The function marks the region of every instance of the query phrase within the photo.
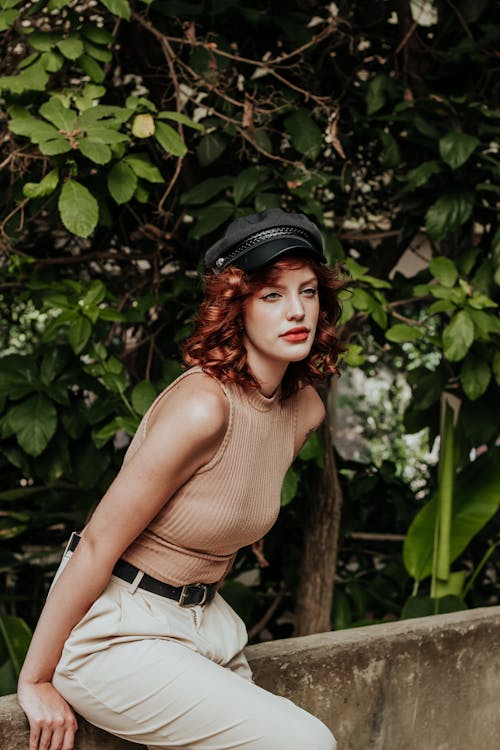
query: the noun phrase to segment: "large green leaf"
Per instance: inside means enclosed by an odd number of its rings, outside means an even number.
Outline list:
[[[178,112],[162,111],[158,113],[157,117],[161,119],[169,119],[173,121],[178,122],[191,128],[195,129],[199,131],[204,131],[205,128],[203,124],[195,122],[185,115]]]
[[[137,186],[137,176],[131,167],[124,161],[120,161],[115,164],[109,173],[107,179],[107,185],[110,192],[116,203],[121,204],[128,202],[133,196]]]
[[[474,339],[474,325],[472,319],[465,310],[461,310],[452,317],[450,323],[444,328],[442,336],[443,348],[445,356],[449,361],[459,361],[465,357]]]
[[[92,331],[92,326],[90,321],[82,315],[78,315],[69,327],[68,332],[68,340],[75,354],[79,354],[83,350],[91,335]]]
[[[152,183],[163,183],[164,179],[160,171],[156,166],[152,164],[148,154],[142,153],[132,154],[125,157],[124,162],[131,167],[135,174],[140,178]]]
[[[64,106],[59,98],[55,97],[52,97],[39,108],[39,113],[59,130],[64,131],[68,134],[73,132],[77,118],[77,114],[72,110]]]
[[[144,415],[153,402],[156,396],[156,390],[152,384],[147,380],[143,380],[134,387],[131,397],[132,404],[136,412],[141,415]]]
[[[442,171],[442,167],[438,161],[429,161],[421,164],[417,167],[411,170],[406,176],[406,178],[412,188],[420,187],[428,182],[431,176]]]
[[[261,171],[256,167],[250,167],[240,172],[235,181],[233,190],[234,200],[236,205],[240,205],[255,189],[259,185]]]
[[[281,491],[281,506],[286,506],[293,500],[297,492],[298,486],[298,474],[293,466],[288,469],[285,475]]]
[[[59,199],[58,206],[62,222],[68,230],[77,236],[82,237],[86,237],[90,235],[97,225],[99,214],[98,204],[87,188],[75,180],[71,179],[66,182],[61,191]]]
[[[38,456],[46,447],[55,432],[57,424],[57,413],[51,401],[44,394],[36,394],[10,408],[7,416],[9,424],[16,434],[18,442],[25,452],[32,456]]]
[[[81,40],[78,36],[71,36],[67,38],[62,40],[57,43],[57,47],[64,56],[65,57],[70,60],[75,60],[83,54],[84,50],[83,44]]]
[[[284,124],[285,128],[291,135],[291,140],[294,148],[306,157],[312,159],[316,159],[320,153],[323,141],[323,135],[321,130],[312,118],[309,112],[304,109],[299,109],[285,119]]]
[[[460,380],[466,396],[471,400],[475,400],[481,396],[486,390],[489,384],[491,377],[491,370],[489,364],[483,358],[469,352],[469,355],[465,358],[460,375]]]
[[[190,236],[194,239],[198,239],[215,230],[226,221],[234,215],[234,206],[227,201],[218,201],[203,209],[199,209],[193,213],[197,219],[196,224],[190,232]]]
[[[235,179],[230,176],[222,176],[209,178],[196,185],[190,190],[182,194],[180,203],[183,205],[199,205],[205,203],[227,188],[233,185]]]
[[[15,400],[23,397],[36,389],[36,385],[38,378],[38,368],[34,356],[13,354],[0,359],[0,398],[5,397]]]
[[[457,131],[451,131],[439,140],[439,148],[441,157],[452,169],[456,169],[464,164],[480,143],[479,138]]]
[[[28,626],[21,618],[4,614],[0,614],[0,635],[4,648],[8,655],[8,663],[10,666],[10,674],[18,677],[28,649],[31,638],[31,632]],[[7,694],[7,686],[2,681],[2,687],[1,694]],[[4,662],[2,669],[3,676],[7,675],[6,667]],[[9,685],[9,693],[11,688]]]
[[[412,341],[417,340],[423,337],[425,333],[422,329],[415,326],[411,326],[406,324],[395,324],[388,329],[385,334],[386,338],[390,341],[398,343],[408,341]]]
[[[492,448],[466,467],[456,478],[453,502],[453,513],[451,523],[450,562],[455,561],[474,537],[498,511],[500,500],[500,448]],[[432,549],[434,536],[434,526],[437,503],[435,497],[419,511],[409,528],[403,548],[403,560],[408,573],[417,580],[423,580],[431,574]]]
[[[127,0],[99,0],[103,5],[114,14],[126,20],[130,20],[131,15],[131,11],[129,3]]]
[[[82,138],[78,144],[78,149],[82,154],[95,163],[100,164],[107,164],[112,158],[112,153],[110,148],[105,144],[91,138]]]
[[[467,607],[460,597],[451,595],[435,598],[428,596],[413,596],[409,597],[405,604],[401,613],[401,619],[407,619],[430,616],[438,614],[445,614],[457,611],[467,610]]]
[[[426,229],[432,239],[438,241],[443,240],[446,236],[455,231],[470,218],[474,204],[474,193],[466,189],[456,189],[444,193],[428,210],[426,214]]]
[[[187,147],[178,132],[168,125],[160,121],[156,121],[155,138],[166,151],[178,157],[184,157],[187,152]]]
[[[446,257],[441,256],[433,258],[429,261],[429,268],[432,275],[446,287],[453,287],[457,278],[458,274],[456,266],[452,260]]]
[[[202,167],[208,166],[217,160],[227,148],[228,142],[224,136],[216,132],[214,133],[208,133],[201,138],[196,148],[196,152],[199,162]]]

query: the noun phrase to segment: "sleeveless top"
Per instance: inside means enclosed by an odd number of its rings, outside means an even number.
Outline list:
[[[213,583],[221,580],[231,567],[238,549],[261,539],[274,523],[279,512],[281,488],[285,474],[293,459],[297,413],[297,395],[280,400],[280,389],[268,399],[255,389],[245,389],[238,384],[218,382],[229,402],[229,418],[226,433],[215,455],[172,495],[158,514],[122,555],[123,559],[159,580],[178,586],[196,582]],[[144,417],[127,451],[125,461],[139,448],[145,437],[149,417],[159,400],[185,378],[202,371],[201,367],[194,367],[184,373],[159,395]]]

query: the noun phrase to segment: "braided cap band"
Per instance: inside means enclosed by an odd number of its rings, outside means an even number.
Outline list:
[[[292,239],[297,238],[311,242],[310,238],[307,232],[301,228],[289,226],[280,226],[258,232],[250,236],[227,255],[223,257],[218,258],[215,264],[218,271],[231,264],[231,261],[237,258],[258,245],[264,244],[278,238],[288,238]]]

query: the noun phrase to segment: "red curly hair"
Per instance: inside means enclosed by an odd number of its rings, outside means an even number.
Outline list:
[[[320,382],[328,375],[337,372],[338,355],[343,350],[336,333],[336,325],[341,313],[337,292],[346,285],[346,281],[340,278],[337,265],[333,270],[303,257],[291,256],[250,274],[231,265],[218,274],[210,274],[205,277],[205,298],[199,309],[194,334],[184,343],[183,350],[184,360],[190,366],[198,365],[207,373],[224,382],[230,381],[246,386],[259,387],[259,383],[249,368],[242,335],[243,328],[242,317],[245,301],[263,287],[271,286],[283,271],[307,265],[317,276],[320,311],[315,337],[308,357],[303,360],[289,364],[282,382],[282,393],[285,398],[295,393],[302,385]]]

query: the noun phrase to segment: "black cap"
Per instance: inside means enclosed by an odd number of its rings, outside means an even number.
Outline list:
[[[218,273],[228,266],[233,265],[245,271],[255,271],[288,252],[294,251],[299,255],[309,257],[320,263],[327,263],[323,251],[322,238],[318,227],[302,213],[288,213],[280,209],[274,208],[240,218],[230,224],[222,237],[205,252],[204,265],[205,272]]]

